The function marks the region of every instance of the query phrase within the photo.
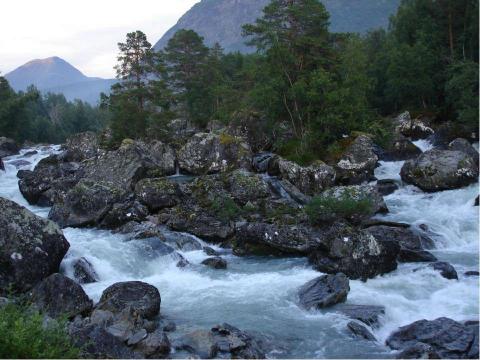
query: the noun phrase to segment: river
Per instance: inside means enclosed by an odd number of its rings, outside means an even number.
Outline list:
[[[333,311],[304,311],[296,305],[296,290],[306,282],[320,275],[309,266],[305,258],[278,259],[269,257],[236,257],[227,250],[220,249],[228,263],[228,270],[214,270],[199,264],[208,256],[199,250],[180,253],[192,264],[184,269],[176,267],[177,260],[167,256],[156,256],[134,241],[128,241],[127,236],[95,229],[64,229],[64,234],[72,246],[62,264],[62,271],[70,277],[72,273],[72,260],[83,256],[93,264],[101,280],[97,283],[84,285],[85,292],[96,302],[104,289],[117,281],[140,280],[157,286],[162,296],[161,315],[177,323],[177,331],[169,336],[173,339],[194,329],[207,328],[226,322],[243,330],[265,334],[272,348],[267,357],[274,358],[387,358],[394,355],[383,343],[389,334],[399,327],[421,319],[433,319],[444,316],[457,320],[479,320],[479,290],[478,277],[465,277],[464,271],[479,270],[479,232],[478,207],[472,206],[478,193],[478,183],[462,189],[428,194],[413,186],[401,184],[399,173],[403,162],[382,162],[375,175],[379,179],[396,179],[401,186],[399,190],[384,198],[391,212],[381,218],[387,220],[428,226],[437,247],[432,251],[439,260],[450,262],[458,272],[459,280],[448,280],[432,269],[419,263],[400,264],[396,271],[366,282],[352,281],[347,304],[384,305],[387,313],[382,318],[380,327],[372,330],[379,342],[369,342],[353,338],[345,329],[349,319]],[[29,161],[20,169],[32,169],[39,160],[58,150],[60,147],[38,147],[38,154],[26,157],[26,153],[33,149],[24,149],[19,155],[4,159],[6,172],[0,172],[0,196],[10,199],[28,208],[38,215],[47,217],[49,209],[29,206],[18,190],[17,168],[11,163],[20,160]],[[424,150],[430,148],[429,142],[421,141],[416,144]]]

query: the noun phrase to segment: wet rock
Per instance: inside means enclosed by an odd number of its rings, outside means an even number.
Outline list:
[[[478,271],[468,271],[463,274],[466,276],[477,276],[477,278],[480,274]]]
[[[58,201],[66,196],[66,193],[77,184],[81,175],[80,165],[77,163],[63,162],[58,155],[53,155],[41,160],[33,171],[25,170],[21,170],[17,175],[19,178],[19,188],[21,193],[30,204],[42,206],[52,206],[54,202]]]
[[[439,359],[440,357],[436,352],[434,348],[430,345],[419,342],[407,348],[396,355],[396,359]]]
[[[95,182],[83,179],[71,190],[67,194],[63,202],[54,204],[49,214],[49,219],[53,220],[62,227],[77,227],[92,226],[100,223],[106,215],[112,208],[114,204],[119,202],[125,197],[125,192],[113,183],[105,182]]]
[[[458,276],[457,272],[453,266],[447,262],[443,262],[439,261],[428,265],[431,267],[435,270],[439,272],[440,272],[441,276],[447,279],[452,280],[458,280]]]
[[[318,309],[328,307],[346,301],[348,293],[350,290],[348,277],[341,273],[334,275],[325,275],[312,280],[304,285],[299,290],[299,300],[302,307],[308,310],[313,308]]]
[[[378,180],[377,183],[377,187],[378,191],[382,196],[386,196],[391,194],[395,192],[395,191],[399,189],[399,187],[395,180],[385,179],[383,180]]]
[[[227,267],[227,262],[223,259],[220,257],[211,257],[213,258],[204,259],[206,260],[202,261],[202,264],[212,268],[215,269],[226,269]]]
[[[438,260],[433,254],[425,250],[419,250],[401,249],[398,259],[399,262],[409,263],[418,262],[434,262]]]
[[[340,160],[336,165],[337,175],[337,182],[344,185],[355,185],[367,181],[373,176],[375,168],[379,159],[374,150],[374,144],[370,137],[363,135],[359,135],[347,149],[342,156]]]
[[[194,236],[190,234],[184,233],[173,232],[166,229],[162,228],[161,233],[164,237],[166,243],[174,248],[174,249],[182,251],[189,251],[202,250],[202,246],[198,239]]]
[[[169,354],[171,349],[170,342],[166,334],[162,330],[158,329],[152,333],[147,335],[146,337],[136,344],[135,349],[143,354],[146,358],[153,359],[162,359],[166,358]]]
[[[266,173],[268,169],[269,165],[269,163],[272,159],[274,156],[274,154],[268,152],[265,152],[256,154],[252,157],[252,166],[253,170],[259,173]]]
[[[10,291],[17,292],[23,292],[27,291],[48,276],[59,271],[59,266],[69,247],[69,244],[58,227],[51,221],[38,217],[28,210],[9,200],[0,198],[0,294]]]
[[[5,166],[1,158],[0,159],[0,170],[5,171]]]
[[[83,133],[75,134],[68,138],[65,145],[66,151],[62,154],[62,158],[66,161],[71,162],[80,162],[84,160],[92,158],[98,155],[99,150],[99,140],[97,135],[93,132],[85,132]]]
[[[17,161],[13,161],[9,162],[9,164],[15,166],[16,169],[18,169],[25,166],[31,165],[32,164],[28,161],[24,160],[15,160]]]
[[[387,149],[380,154],[380,160],[387,161],[399,161],[406,160],[418,157],[422,152],[420,148],[419,148],[408,139],[401,134],[395,134],[393,141]]]
[[[207,255],[212,256],[218,256],[220,255],[217,251],[210,247],[206,246],[202,248],[204,249],[203,250]]]
[[[479,165],[479,152],[472,146],[468,140],[460,138],[457,138],[449,144],[448,149],[454,151],[459,151],[464,153],[471,157],[474,161],[477,166]]]
[[[337,223],[324,234],[323,245],[309,255],[309,261],[313,264],[315,269],[321,272],[332,274],[340,272],[344,273],[351,279],[359,279],[364,280],[393,271],[397,268],[397,258],[400,251],[400,245],[395,241],[374,236],[366,230],[361,230],[341,223]]]
[[[407,161],[401,169],[401,176],[403,181],[417,186],[422,190],[431,192],[445,190],[460,188],[478,181],[478,168],[473,159],[468,155],[460,151],[440,150],[434,149],[424,153],[415,160]]]
[[[353,321],[350,321],[347,325],[348,330],[355,336],[362,339],[369,341],[376,341],[375,337],[365,326]]]
[[[476,200],[475,198],[474,206],[479,206],[480,202],[480,196],[477,196]]]
[[[287,180],[297,188],[304,194],[311,196],[319,193],[333,185],[336,177],[335,169],[321,162],[315,163],[307,167],[303,167],[293,162],[284,159],[276,155],[269,163],[268,170],[269,175],[273,176],[277,176],[282,179]]]
[[[102,220],[101,219],[100,227],[108,229],[115,229],[125,224],[133,221],[136,222],[141,222],[145,220],[149,214],[148,208],[142,204],[138,201],[134,199],[134,196],[130,195],[125,199],[118,203],[113,204],[110,210],[106,214]]]
[[[93,266],[86,258],[82,257],[74,261],[73,266],[75,279],[81,284],[93,283],[98,281],[98,276]]]
[[[162,209],[173,207],[178,204],[181,193],[178,184],[170,181],[165,178],[159,178],[155,179],[144,179],[138,182],[135,187],[135,194],[139,200],[151,210],[151,211],[156,212]]]
[[[367,305],[341,304],[338,304],[340,305],[335,306],[332,310],[339,312],[353,319],[360,321],[369,326],[375,327],[379,326],[379,317],[385,314],[385,307],[381,306]]]
[[[407,137],[414,139],[412,140],[425,139],[434,134],[434,130],[428,126],[426,122],[420,118],[412,119],[409,112],[407,111],[397,117],[394,121],[398,124],[396,130],[396,131]]]
[[[72,318],[78,315],[86,315],[92,310],[92,302],[85,293],[81,286],[74,281],[58,273],[49,276],[34,287],[31,294],[33,303],[43,312],[54,318],[62,316],[66,316]]]
[[[178,153],[178,163],[182,172],[195,175],[202,175],[223,172],[234,169],[242,168],[249,169],[252,155],[250,147],[241,137],[236,137],[228,134],[198,133],[192,137]]]
[[[4,137],[0,137],[0,158],[2,158],[18,154],[18,153],[20,149],[19,147],[14,140]]]
[[[234,245],[234,253],[239,254],[306,254],[318,246],[322,239],[321,234],[317,233],[314,229],[301,225],[280,225],[264,223],[249,222],[242,224],[236,229]]]
[[[22,155],[25,157],[31,157],[38,154],[38,151],[36,150],[30,150],[32,151],[28,151]]]
[[[159,314],[161,301],[160,294],[157,288],[149,284],[137,281],[115,283],[106,289],[105,289],[96,308],[102,310],[108,310],[115,314],[121,312],[127,308],[130,308],[141,316],[147,319],[153,318]]]
[[[432,321],[424,320],[417,321],[409,325],[400,328],[387,338],[386,344],[395,350],[406,350],[423,343],[432,347],[434,352],[441,358],[470,358],[469,353],[476,337],[472,328],[450,319],[442,317]],[[476,350],[478,357],[478,347]]]

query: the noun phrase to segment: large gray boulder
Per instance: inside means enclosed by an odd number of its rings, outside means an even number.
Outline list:
[[[14,140],[4,137],[0,137],[0,158],[1,158],[14,155],[18,153],[20,149]]]
[[[307,195],[313,196],[321,192],[334,184],[336,176],[335,170],[331,167],[321,162],[316,163],[307,167],[303,167],[295,163],[276,156],[269,162],[268,169],[268,173],[273,176],[277,176],[288,181],[295,186],[302,192]]]
[[[112,312],[113,314],[120,313],[129,307],[131,309],[137,314],[146,319],[151,319],[158,315],[160,311],[160,307],[161,299],[160,294],[157,288],[149,284],[137,281],[131,281],[129,282],[124,282],[116,283],[105,289],[96,308],[96,309],[108,311]]]
[[[424,139],[434,134],[434,130],[428,126],[427,122],[420,118],[412,119],[410,113],[407,111],[398,116],[395,120],[396,125],[396,131],[409,138],[412,138],[413,140]]]
[[[426,152],[421,155],[415,160],[407,161],[401,169],[401,176],[403,181],[417,186],[424,191],[431,192],[454,189],[463,187],[478,181],[479,172],[478,167],[473,159],[465,153],[460,151],[442,150],[433,149]]]
[[[179,203],[182,194],[178,184],[165,178],[153,178],[149,179],[144,179],[138,182],[135,187],[135,194],[142,204],[146,205],[150,209],[148,210],[155,212],[167,208],[173,207]]]
[[[374,150],[374,144],[371,138],[365,135],[359,135],[346,150],[336,165],[337,175],[337,182],[344,185],[351,185],[360,184],[371,179],[373,176],[375,168],[379,159]]]
[[[57,273],[51,275],[42,281],[33,288],[31,297],[34,304],[43,312],[54,318],[65,316],[72,318],[78,315],[88,315],[92,308],[92,302],[79,284],[63,275]]]
[[[478,359],[478,339],[475,349],[475,332],[474,328],[460,323],[448,318],[443,317],[432,321],[424,320],[417,321],[409,325],[400,328],[392,334],[386,339],[386,344],[395,350],[400,350],[404,351],[423,344],[429,345],[436,354],[441,358],[454,358],[458,359],[467,358]]]
[[[188,174],[199,175],[218,173],[240,168],[249,169],[251,165],[251,161],[252,153],[249,145],[241,137],[237,137],[227,134],[201,133],[197,133],[182,147],[178,153],[178,160],[181,171]]]
[[[312,280],[302,286],[299,290],[299,300],[302,307],[308,310],[313,308],[318,309],[329,307],[346,301],[349,290],[350,292],[349,279],[344,274],[340,273],[333,275],[325,275]]]
[[[468,140],[462,138],[458,138],[454,140],[449,144],[448,149],[454,151],[460,151],[468,155],[473,159],[477,166],[478,168],[479,162],[479,152],[472,146]]]
[[[69,244],[58,227],[51,221],[38,217],[28,210],[9,200],[0,197],[0,294],[4,294],[9,291],[18,292],[28,291],[46,277],[59,271],[59,266],[69,247]]]

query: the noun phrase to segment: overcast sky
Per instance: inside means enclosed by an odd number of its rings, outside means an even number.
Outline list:
[[[127,32],[137,30],[144,31],[152,45],[189,9],[200,0],[83,0],[79,1],[65,0],[1,0],[0,5],[0,73],[5,74],[30,60],[55,56],[61,57],[83,72],[86,76],[114,77],[113,67],[116,61],[117,43],[124,40]]]

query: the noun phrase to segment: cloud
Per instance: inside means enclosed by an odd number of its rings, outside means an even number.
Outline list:
[[[137,0],[133,1],[123,0],[88,0],[76,1],[54,0],[17,0],[2,2],[0,8],[3,16],[0,22],[0,72],[6,73],[32,59],[59,56],[67,61],[89,76],[113,77],[117,53],[117,43],[123,41],[127,32],[137,30],[144,31],[153,45],[178,19],[184,13],[199,0]]]

